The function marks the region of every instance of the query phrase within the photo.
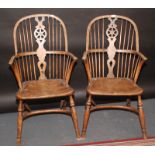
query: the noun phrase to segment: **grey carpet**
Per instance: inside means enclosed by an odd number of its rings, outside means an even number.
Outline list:
[[[26,119],[24,122],[22,138],[22,145],[62,145],[76,143],[80,143],[97,141],[110,140],[118,139],[137,138],[141,137],[141,132],[138,117],[133,113],[124,111],[116,110],[101,110],[103,111],[98,111],[91,114],[88,127],[87,134],[87,138],[84,140],[76,141],[75,135],[71,117],[65,115],[59,114],[52,114],[40,115]],[[7,113],[3,114],[0,114],[0,145],[16,145],[16,130],[17,126],[16,125],[17,113]],[[146,119],[146,124],[147,128],[148,136],[155,136],[155,99],[144,100],[144,108]],[[79,126],[81,131],[83,119],[84,106],[81,106],[76,107],[78,115],[79,121]],[[131,104],[136,105],[136,101]]]

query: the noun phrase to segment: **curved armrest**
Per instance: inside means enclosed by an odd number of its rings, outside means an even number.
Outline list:
[[[133,77],[135,82],[136,82],[139,76],[140,72],[141,69],[144,63],[147,59],[148,58],[144,56],[141,52],[137,51],[133,51],[127,50],[129,51],[118,50],[118,52],[126,52],[128,54],[132,53],[133,54],[137,56],[135,57],[137,60],[135,64],[136,65],[134,71],[134,77]],[[99,52],[105,52],[106,50],[103,51],[102,49],[98,49],[98,50],[93,51],[95,50],[85,51],[84,52],[82,59],[84,62],[85,68],[87,73],[88,79],[89,80],[91,80],[92,76],[91,68],[90,63],[92,62],[88,62],[91,60],[87,59],[90,57],[88,57],[90,53]]]
[[[71,52],[65,51],[46,51],[47,56],[48,55],[52,54],[61,56],[61,57],[66,59],[61,59],[62,61],[65,60],[65,62],[59,64],[63,65],[64,63],[64,67],[63,78],[68,82],[70,78],[72,69],[74,65],[77,60],[77,57],[72,54]],[[20,60],[20,57],[27,57],[31,55],[33,55],[37,56],[37,52],[33,51],[29,52],[23,52],[25,53],[20,52],[16,55],[12,56],[10,60],[9,61],[9,65],[10,65],[12,70],[15,75],[16,79],[18,82],[19,87],[21,87],[21,82],[22,80],[21,73],[18,60]]]
[[[143,55],[142,52],[136,52],[136,53],[141,59],[141,60],[137,67],[134,79],[135,82],[137,82],[141,69],[145,61],[149,59]]]
[[[87,51],[84,51],[84,53],[82,57],[82,60],[85,61],[87,57]]]
[[[143,61],[145,61],[149,59],[141,53],[143,52],[136,52],[136,54],[140,56]]]
[[[15,65],[16,60],[16,56],[15,55],[11,57],[8,63],[11,67],[17,81],[19,88],[22,88],[21,77],[20,78],[19,67],[18,69],[17,65]]]
[[[78,59],[77,57],[70,52],[66,52],[66,55],[70,56],[72,59],[71,64],[70,62],[70,67],[68,67],[68,69],[66,71],[66,78],[67,84],[69,82],[71,75],[71,73],[75,63]]]
[[[71,56],[75,62],[79,59],[78,58],[70,52],[67,52],[67,54]]]
[[[15,60],[16,56],[12,56],[9,61],[8,63],[11,67],[12,66]]]
[[[84,51],[84,53],[82,57],[82,59],[84,62],[85,67],[87,75],[89,82],[91,79],[91,75],[90,70],[87,59],[87,55],[88,51]]]

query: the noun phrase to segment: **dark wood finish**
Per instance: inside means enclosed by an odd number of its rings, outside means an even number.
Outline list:
[[[18,108],[18,123],[17,144],[21,144],[22,125],[25,118],[35,115],[46,113],[63,113],[71,116],[72,117],[76,135],[77,138],[80,138],[80,134],[74,100],[74,90],[68,85],[69,81],[73,67],[77,59],[74,55],[68,52],[68,44],[66,27],[61,19],[53,15],[45,14],[36,14],[21,18],[15,25],[13,34],[15,51],[15,55],[10,59],[9,63],[15,75],[16,79],[18,83],[19,89],[16,96],[19,101]],[[66,101],[62,100],[60,102],[60,108],[52,109],[36,110],[32,110],[26,102],[27,100],[42,99],[53,98],[57,97],[68,97],[70,109],[66,109]]]
[[[115,109],[128,110],[135,113],[139,115],[143,138],[147,138],[144,116],[144,112],[142,107],[142,103],[141,96],[143,92],[143,89],[139,87],[136,83],[138,79],[141,68],[143,64],[147,59],[139,50],[139,39],[138,30],[136,24],[132,20],[127,17],[115,15],[107,15],[105,16],[100,16],[93,19],[89,24],[87,29],[86,42],[86,51],[84,52],[83,59],[87,74],[89,82],[87,89],[88,99],[85,109],[83,125],[82,134],[83,139],[86,135],[86,132],[88,124],[90,113],[96,110],[107,109]],[[109,106],[101,105],[96,105],[93,100],[93,96],[123,96],[127,97],[127,105],[121,106],[113,105]],[[138,96],[138,109],[134,108],[130,103],[130,96]]]

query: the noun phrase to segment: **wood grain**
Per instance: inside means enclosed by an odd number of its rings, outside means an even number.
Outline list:
[[[9,62],[17,81],[19,88],[16,96],[19,101],[18,108],[18,121],[17,144],[21,144],[22,130],[23,119],[32,116],[40,114],[53,113],[63,113],[71,116],[72,117],[76,135],[77,138],[80,138],[80,133],[78,125],[78,120],[75,107],[74,98],[74,90],[69,86],[69,82],[73,67],[77,59],[72,53],[68,52],[68,44],[67,31],[65,25],[62,20],[58,17],[53,15],[47,14],[36,14],[34,15],[27,16],[18,20],[14,27],[13,36],[14,40],[15,54],[11,58]],[[65,97],[69,102],[69,110],[65,108],[47,109],[35,110],[31,109],[27,102],[29,100],[55,98],[59,97]]]
[[[139,38],[138,29],[134,21],[129,18],[124,16],[114,15],[104,15],[95,18],[91,20],[87,27],[86,42],[86,50],[83,55],[83,59],[87,74],[88,78],[88,86],[87,88],[88,100],[85,106],[84,120],[83,121],[82,137],[86,137],[86,132],[88,124],[88,120],[91,112],[96,110],[107,109],[113,109],[128,110],[137,114],[138,114],[141,126],[143,138],[147,138],[145,123],[144,112],[142,108],[142,103],[141,96],[144,90],[136,84],[142,67],[144,63],[147,59],[139,50]],[[127,105],[123,106],[119,105],[114,106],[100,105],[94,104],[94,101],[92,100],[93,96],[123,96],[127,98]],[[138,109],[132,107],[129,101],[131,96],[138,96]],[[100,43],[102,43],[102,47],[100,47]]]

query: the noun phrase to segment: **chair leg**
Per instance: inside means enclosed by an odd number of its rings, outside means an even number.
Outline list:
[[[146,131],[145,120],[143,108],[143,104],[142,101],[141,96],[138,96],[138,105],[139,117],[141,128],[144,140],[145,139],[147,139],[147,135]]]
[[[23,105],[22,100],[19,101],[18,110],[18,114],[17,127],[17,144],[21,144],[21,138],[22,132],[23,118]]]
[[[85,108],[84,117],[83,124],[82,133],[81,137],[84,138],[86,137],[86,132],[88,124],[90,114],[91,102],[91,95],[89,95]]]
[[[70,101],[71,113],[71,115],[72,117],[75,130],[77,140],[78,139],[80,139],[80,132],[78,124],[78,120],[76,111],[75,106],[75,104],[73,96],[71,96],[69,97]]]

